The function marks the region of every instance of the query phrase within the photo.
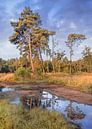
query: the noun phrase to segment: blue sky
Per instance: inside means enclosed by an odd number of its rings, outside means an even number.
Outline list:
[[[68,50],[66,46],[65,47],[65,42],[69,33],[81,33],[86,35],[87,39],[85,42],[81,43],[81,44],[77,49],[75,46],[74,50],[75,56],[72,58],[77,59],[81,57],[81,51],[84,49],[85,45],[89,46],[92,48],[92,7],[92,0],[0,0],[0,58],[8,59],[11,58],[18,57],[19,55],[19,53],[15,46],[10,43],[9,41],[9,37],[12,33],[13,31],[11,26],[10,23],[11,20],[16,20],[21,12],[25,6],[28,6],[33,10],[37,12],[41,15],[42,23],[43,23],[43,27],[47,29],[56,31],[56,39],[59,43],[59,48],[62,50],[66,50],[66,54],[68,55]]]

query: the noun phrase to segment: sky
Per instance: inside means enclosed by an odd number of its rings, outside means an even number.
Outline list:
[[[9,42],[9,36],[11,36],[13,31],[13,30],[10,24],[10,21],[18,19],[19,16],[21,11],[25,8],[23,7],[30,7],[34,12],[38,12],[40,14],[42,22],[42,25],[43,27],[52,31],[56,31],[56,34],[55,39],[58,43],[58,47],[55,48],[57,49],[66,50],[66,54],[67,56],[69,55],[69,51],[65,44],[65,42],[69,33],[78,33],[85,34],[87,39],[83,42],[78,47],[74,47],[74,54],[73,59],[76,60],[80,58],[82,56],[81,53],[85,47],[85,45],[90,47],[92,48],[92,5],[92,0],[0,0],[0,58],[8,59],[13,58],[19,57],[19,52],[14,45]]]

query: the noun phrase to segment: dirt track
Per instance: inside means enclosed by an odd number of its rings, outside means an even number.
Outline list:
[[[37,90],[41,89],[46,90],[60,97],[64,97],[64,98],[79,102],[80,103],[82,103],[92,105],[92,95],[90,94],[85,93],[72,89],[71,89],[64,87],[56,85],[52,85],[40,84],[41,85],[37,84],[39,85],[27,84],[15,84],[1,83],[0,85],[7,87],[21,87],[25,88],[25,92],[23,93],[27,93],[25,94],[29,93],[28,89],[27,90],[26,92],[26,88],[29,88],[30,88],[30,87],[34,89],[39,89]]]

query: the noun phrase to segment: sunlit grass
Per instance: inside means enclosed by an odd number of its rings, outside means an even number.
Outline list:
[[[41,78],[30,77],[32,78],[29,80],[22,80],[22,81],[20,80],[16,81],[18,80],[14,80],[14,74],[8,73],[10,74],[0,74],[0,81],[3,82],[11,82],[24,83],[39,84],[55,84],[57,85],[69,87],[75,89],[86,92],[87,93],[92,93],[92,74],[90,73],[75,74],[71,76],[69,74],[63,73],[49,73],[45,75]]]
[[[92,74],[88,73],[90,74],[87,74],[83,73],[85,74],[73,75],[72,76],[65,74],[53,74],[55,75],[51,74],[48,74],[48,79],[49,77],[48,81],[49,80],[48,82],[52,84],[61,84],[59,85],[69,87],[79,90],[84,91],[90,93],[88,92],[92,93]]]
[[[0,73],[0,82],[14,82],[14,74],[12,73],[6,73],[8,74],[4,73]]]

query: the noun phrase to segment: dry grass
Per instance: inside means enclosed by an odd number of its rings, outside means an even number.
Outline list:
[[[75,75],[70,76],[67,74],[48,74],[49,79],[49,83],[60,84],[61,84],[68,87],[75,88],[79,90],[87,92],[91,92],[92,90],[92,74],[91,73],[87,74],[83,73],[85,74]]]
[[[12,73],[6,73],[8,74],[4,73],[1,73],[0,76],[0,81],[3,82],[13,82],[14,80],[14,74]]]
[[[89,93],[92,93],[92,73],[87,73],[89,74],[85,73],[76,75],[72,75],[71,78],[68,74],[62,73],[58,73],[52,74],[54,73],[48,73],[45,78],[44,78],[40,80],[41,79],[38,79],[34,78],[36,79],[31,78],[30,82],[29,80],[30,83],[35,82],[33,83],[37,83],[41,84],[39,83],[55,84],[60,84],[60,86],[64,86],[76,89],[82,91]],[[15,82],[14,78],[14,74],[13,73],[10,73],[6,74],[0,74],[0,81],[3,82]],[[27,80],[26,83],[28,82]]]

